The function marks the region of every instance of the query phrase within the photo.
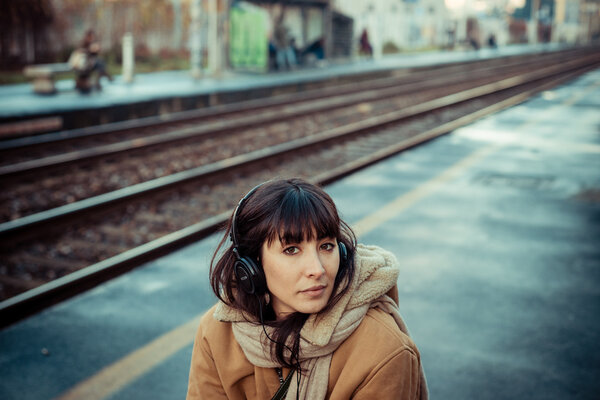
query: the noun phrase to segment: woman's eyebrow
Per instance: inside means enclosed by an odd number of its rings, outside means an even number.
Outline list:
[[[326,240],[334,240],[336,239],[335,236],[331,235],[326,235],[328,236],[322,236],[317,238],[317,241]]]
[[[300,243],[293,240],[286,240],[284,236],[280,236],[279,238],[279,242],[281,245],[283,247]]]

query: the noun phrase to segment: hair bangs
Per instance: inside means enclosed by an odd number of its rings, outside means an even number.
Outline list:
[[[277,237],[281,243],[286,244],[299,243],[306,240],[309,241],[329,237],[338,239],[340,232],[340,221],[336,211],[329,203],[311,193],[301,189],[288,192],[283,198],[278,209],[273,215],[270,224],[271,230],[267,235],[267,240],[270,245]]]

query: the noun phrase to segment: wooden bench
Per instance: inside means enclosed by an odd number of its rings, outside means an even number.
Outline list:
[[[56,93],[55,80],[55,76],[59,74],[71,72],[73,69],[69,63],[55,63],[53,64],[42,64],[29,66],[24,69],[25,76],[32,79],[33,89],[35,93],[44,94],[52,94]]]

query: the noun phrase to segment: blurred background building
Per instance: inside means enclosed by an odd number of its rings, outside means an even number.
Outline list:
[[[436,49],[462,49],[501,46],[516,43],[552,42],[583,43],[598,40],[600,36],[600,0],[279,0],[0,0],[0,70],[16,70],[30,64],[65,62],[81,40],[86,30],[94,28],[100,39],[104,56],[110,65],[121,63],[122,39],[128,31],[133,34],[136,64],[141,71],[164,69],[188,69],[194,61],[202,72],[216,72],[227,68],[266,71],[274,68],[276,32],[283,32],[292,49],[298,66],[318,64],[322,60],[348,59],[363,56],[379,57],[388,54]],[[361,50],[361,37],[366,33],[372,50],[370,55]]]

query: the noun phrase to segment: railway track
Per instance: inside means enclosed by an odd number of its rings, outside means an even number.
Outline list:
[[[596,66],[599,60],[595,53],[588,53],[557,65],[544,60],[546,67],[528,68],[530,72],[512,75],[499,80],[431,99],[422,100],[404,108],[385,111],[308,135],[282,141],[189,169],[1,224],[3,269],[2,274],[3,297],[13,297],[0,304],[0,313],[3,321],[11,321],[129,269],[148,259],[193,241],[222,224],[236,199],[250,186],[274,176],[302,176],[318,183],[327,183],[364,166],[445,133],[487,114],[524,100],[537,91],[550,87]],[[42,264],[47,268],[37,269]]]
[[[11,189],[0,194],[1,223],[157,178],[319,132],[323,129],[357,122],[368,116],[379,115],[463,90],[515,75],[525,68],[536,68],[550,61],[557,55],[549,54],[523,60],[510,59],[499,65],[497,60],[470,65],[467,71],[454,66],[448,71],[438,70],[416,73],[407,78],[387,78],[355,85],[329,88],[324,99],[314,99],[319,93],[309,92],[300,94],[300,99],[290,96],[253,102],[249,105],[235,105],[236,112],[222,108],[209,118],[207,110],[201,110],[205,117],[190,117],[190,113],[174,118],[180,121],[175,124],[161,124],[162,132],[149,135],[148,121],[140,122],[141,127],[134,128],[127,122],[128,129],[115,125],[111,131],[101,126],[101,140],[113,142],[89,147],[79,141],[98,134],[81,137],[76,133],[60,135],[52,142],[59,147],[50,148],[49,138],[44,137],[25,143],[19,140],[0,143],[0,159],[7,165],[0,166],[0,181]],[[40,149],[55,154],[21,162],[25,154],[30,158],[40,153]],[[227,120],[222,120],[222,114],[227,111]],[[570,51],[562,57],[577,55]],[[75,147],[81,150],[64,151]],[[264,106],[265,101],[273,107]]]

